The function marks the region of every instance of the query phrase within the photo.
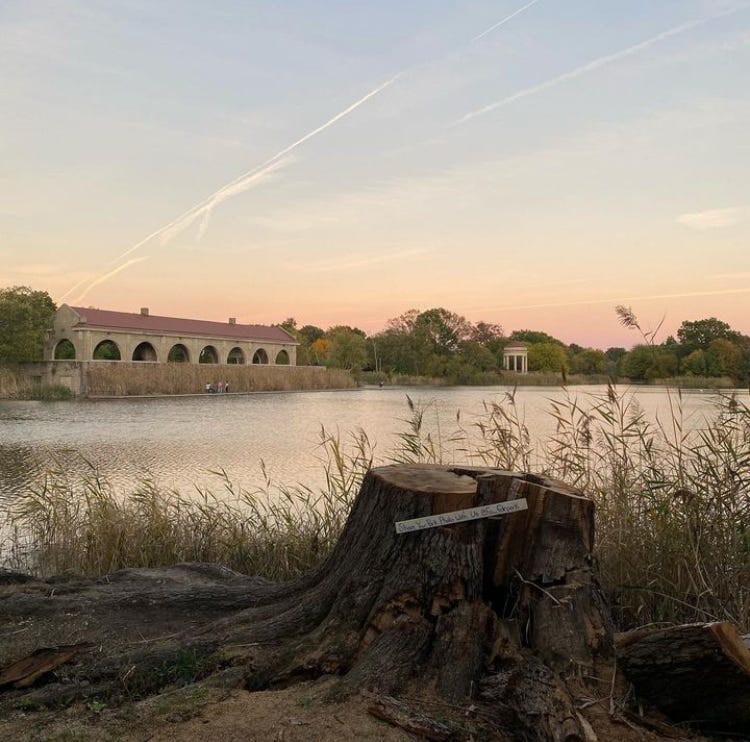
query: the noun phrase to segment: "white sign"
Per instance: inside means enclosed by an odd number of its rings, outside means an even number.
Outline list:
[[[405,533],[428,528],[451,525],[456,523],[511,513],[528,509],[526,499],[518,499],[509,501],[419,518],[395,522],[396,533]]]

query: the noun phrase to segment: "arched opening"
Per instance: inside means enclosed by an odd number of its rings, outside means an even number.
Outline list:
[[[109,339],[99,342],[95,348],[92,356],[94,360],[99,360],[118,361],[122,359],[118,345],[113,341]]]
[[[290,361],[289,355],[286,350],[281,350],[277,355],[275,361],[276,365],[289,365]]]
[[[218,357],[218,353],[215,347],[209,345],[204,347],[201,351],[199,357],[199,363],[204,364],[217,364],[219,361]]]
[[[246,364],[246,359],[244,351],[239,347],[234,347],[229,353],[227,359],[227,364]]]
[[[269,362],[268,356],[266,351],[261,348],[256,351],[253,356],[252,363],[255,364],[268,364]]]
[[[190,361],[188,348],[182,344],[175,344],[170,350],[166,361],[174,363],[187,363]]]
[[[54,353],[54,360],[73,360],[76,356],[75,348],[72,342],[68,339],[63,339],[55,346]]]
[[[148,342],[144,341],[137,346],[133,352],[132,359],[133,361],[142,362],[142,361],[153,362],[157,362],[157,353],[153,346]]]

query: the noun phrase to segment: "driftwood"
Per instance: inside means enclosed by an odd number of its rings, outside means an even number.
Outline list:
[[[591,500],[563,484],[531,475],[468,467],[394,465],[369,471],[338,543],[322,566],[292,582],[274,583],[209,565],[180,565],[164,570],[124,570],[96,581],[73,579],[52,584],[33,581],[0,590],[0,668],[8,667],[40,647],[92,643],[97,650],[75,655],[27,689],[7,687],[0,695],[0,714],[17,706],[66,704],[81,698],[106,698],[108,703],[151,695],[175,682],[212,677],[253,691],[279,688],[325,676],[335,679],[331,696],[338,698],[360,692],[434,700],[448,708],[471,708],[496,738],[578,742],[619,738],[614,700],[615,682],[613,632],[609,613],[592,570],[594,507]],[[395,522],[520,499],[527,501],[526,511],[397,534]],[[392,702],[371,703],[374,713],[392,717],[391,723],[430,723],[417,704],[402,718]]]
[[[619,663],[633,684],[637,693],[676,721],[686,722],[710,731],[750,735],[750,651],[732,623],[721,622],[703,624],[691,624],[653,630],[637,630],[617,636],[617,654]]]

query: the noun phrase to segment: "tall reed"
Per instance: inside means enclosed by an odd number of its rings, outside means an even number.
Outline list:
[[[345,437],[320,430],[319,457],[327,479],[322,489],[277,484],[267,477],[254,492],[235,488],[224,472],[216,472],[218,487],[192,496],[163,490],[147,479],[128,495],[116,494],[93,465],[89,476],[72,482],[62,469],[49,471],[13,508],[6,531],[5,561],[15,568],[49,574],[67,571],[98,575],[126,566],[157,566],[182,561],[215,561],[241,571],[286,580],[318,564],[330,551],[341,530],[366,470],[376,462],[393,461],[473,464],[508,470],[535,472],[563,480],[582,489],[596,502],[597,558],[602,583],[622,628],[646,623],[728,619],[750,632],[750,408],[735,395],[717,394],[715,414],[698,424],[686,425],[681,393],[671,393],[669,415],[649,421],[633,396],[609,386],[605,393],[579,396],[565,389],[562,399],[548,402],[557,429],[548,441],[535,442],[512,390],[485,404],[479,415],[467,420],[459,411],[452,420],[442,420],[435,405],[418,403],[407,397],[407,411],[396,447],[376,458],[374,447],[363,430]]]

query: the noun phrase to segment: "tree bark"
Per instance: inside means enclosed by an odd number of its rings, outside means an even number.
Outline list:
[[[617,654],[619,663],[633,684],[637,693],[676,721],[687,722],[710,731],[750,735],[750,651],[734,625],[726,622],[691,624],[653,630],[637,630],[617,636]]]

